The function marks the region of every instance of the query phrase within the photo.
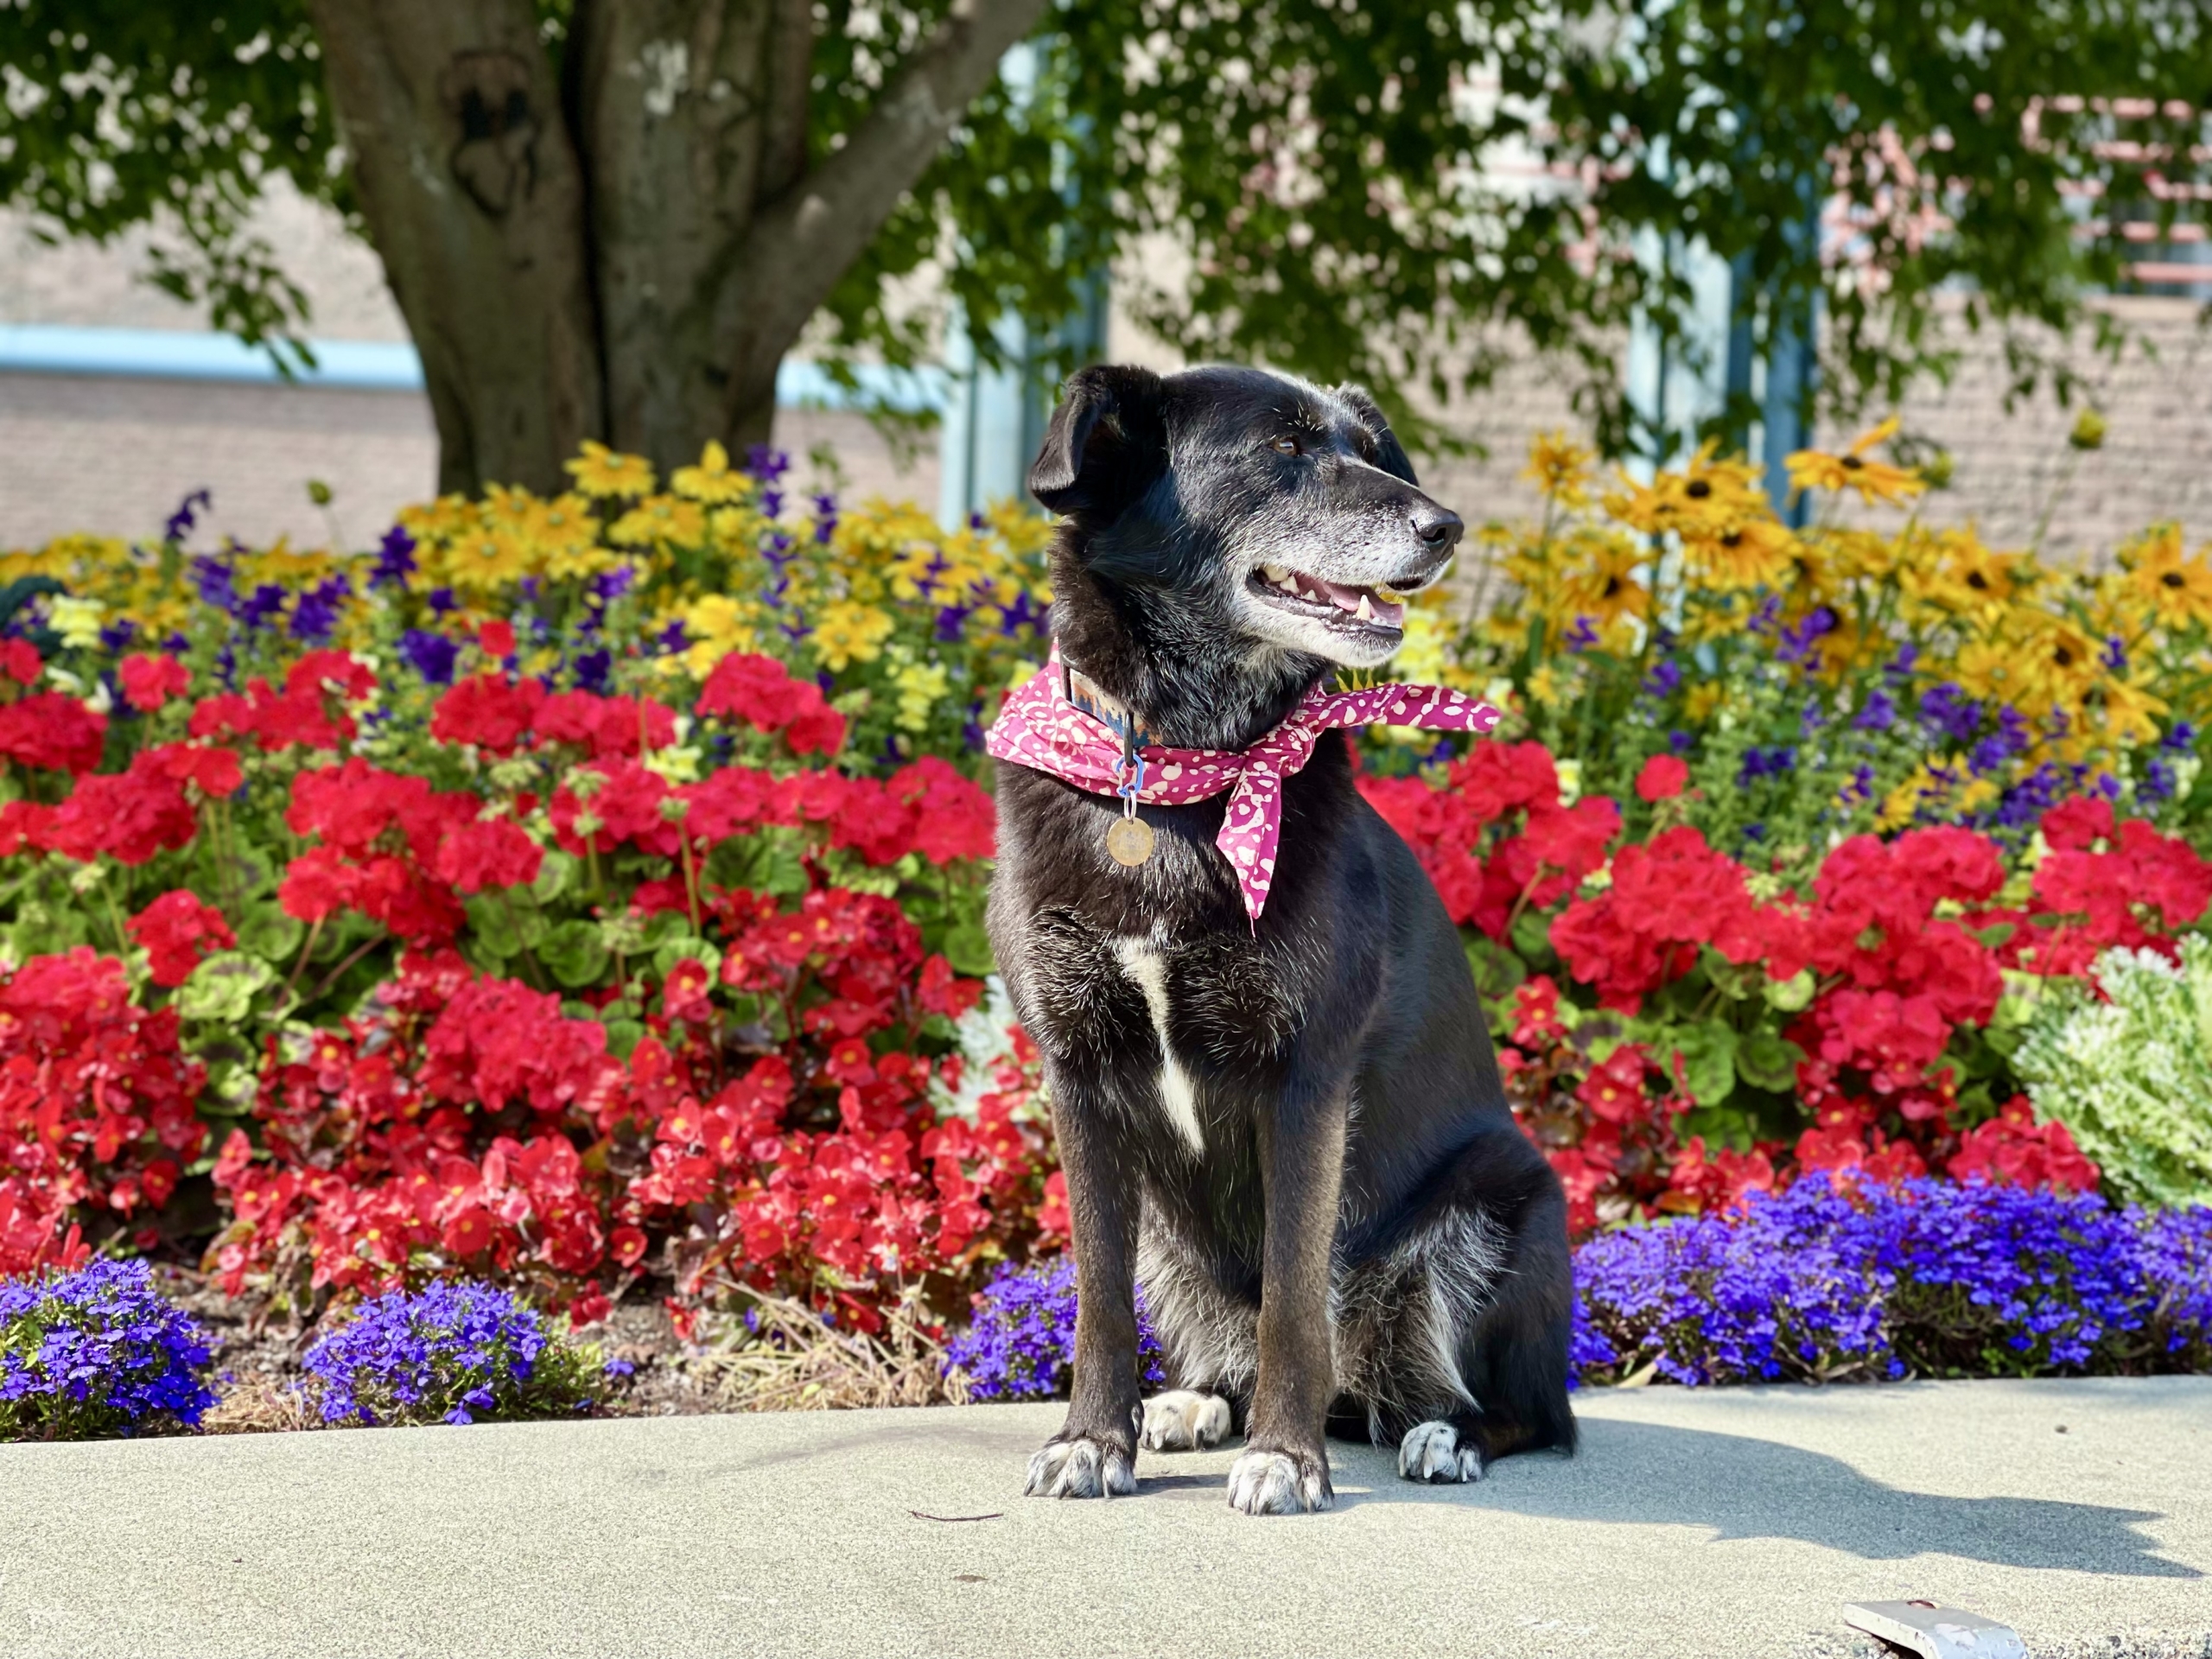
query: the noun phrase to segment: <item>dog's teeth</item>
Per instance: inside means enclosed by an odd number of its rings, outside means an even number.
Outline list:
[[[1372,590],[1375,596],[1382,602],[1394,604],[1401,602],[1403,596],[1397,591],[1387,585],[1376,584]]]
[[[1374,613],[1370,596],[1363,591],[1355,612],[1357,620],[1370,621],[1374,620]]]
[[[1259,567],[1263,581],[1272,585],[1281,585],[1289,575],[1288,569],[1279,564],[1263,563]]]
[[[1298,582],[1292,574],[1286,570],[1275,582],[1276,586],[1285,592],[1295,595],[1300,594],[1300,591]]]

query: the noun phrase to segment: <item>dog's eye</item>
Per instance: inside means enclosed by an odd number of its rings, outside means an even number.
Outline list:
[[[1302,454],[1302,446],[1296,437],[1285,435],[1273,440],[1270,446],[1276,453],[1294,456]]]

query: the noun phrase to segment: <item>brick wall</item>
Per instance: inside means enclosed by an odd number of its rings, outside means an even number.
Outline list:
[[[0,373],[0,543],[23,545],[71,529],[147,536],[188,489],[210,486],[217,498],[212,528],[253,542],[327,540],[328,524],[305,495],[309,478],[331,484],[339,527],[352,540],[370,537],[402,503],[427,497],[435,486],[435,437],[425,402],[417,394]],[[2051,550],[2097,556],[2152,521],[2173,517],[2212,537],[2212,343],[2195,303],[2173,298],[2111,301],[2118,318],[2152,343],[2109,365],[2077,348],[2073,358],[2110,423],[2104,449],[2076,459],[2047,537]],[[1923,387],[1902,410],[1909,429],[1954,453],[1956,480],[1927,510],[1941,520],[1975,519],[1993,543],[2024,543],[2069,458],[2064,438],[2074,416],[2045,394],[2005,411],[2004,363],[1994,340],[1962,338],[1967,355],[1949,387]],[[19,220],[0,214],[0,321],[200,329],[201,318],[133,278],[142,246],[41,248]],[[1490,450],[1486,458],[1441,458],[1422,467],[1425,483],[1472,520],[1524,517],[1535,503],[1518,475],[1529,435],[1544,428],[1576,425],[1563,375],[1541,364],[1511,368],[1489,392],[1447,413]],[[372,254],[317,210],[282,200],[270,208],[264,230],[310,290],[318,335],[374,340],[405,338]],[[938,472],[931,447],[903,461],[861,417],[834,411],[782,410],[776,441],[797,457],[802,482],[814,476],[806,454],[823,442],[835,448],[849,496],[908,497],[935,509]],[[1116,318],[1109,354],[1172,368],[1176,353]]]

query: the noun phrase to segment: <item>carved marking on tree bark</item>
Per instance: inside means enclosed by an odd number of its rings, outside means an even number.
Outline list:
[[[477,206],[491,219],[503,219],[518,201],[526,201],[534,190],[537,176],[537,146],[540,124],[530,102],[531,67],[512,54],[498,50],[457,53],[438,79],[439,99],[456,123],[460,132],[448,162],[451,174]]]

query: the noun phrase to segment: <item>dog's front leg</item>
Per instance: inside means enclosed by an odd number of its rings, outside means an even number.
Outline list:
[[[1135,1491],[1134,1463],[1141,1412],[1135,1294],[1135,1252],[1138,1198],[1100,1139],[1108,1117],[1096,1084],[1079,1083],[1055,1066],[1050,1077],[1055,1136],[1066,1184],[1077,1277],[1077,1309],[1071,1407],[1063,1427],[1030,1461],[1027,1487],[1028,1495],[1077,1497],[1125,1496]]]
[[[1330,1277],[1344,1151],[1346,1093],[1341,1087],[1311,1092],[1289,1090],[1273,1115],[1262,1119],[1260,1140],[1265,1207],[1262,1301],[1257,1329],[1258,1372],[1247,1429],[1247,1448],[1232,1466],[1228,1493],[1232,1507],[1249,1514],[1293,1513],[1327,1509],[1333,1498],[1324,1443],[1325,1423],[1334,1381],[1330,1310]]]

